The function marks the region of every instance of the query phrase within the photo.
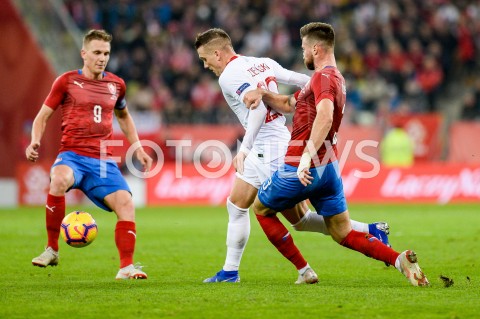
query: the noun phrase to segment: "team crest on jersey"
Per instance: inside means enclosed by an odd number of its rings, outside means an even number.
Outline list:
[[[115,83],[111,82],[107,84],[109,91],[112,94],[111,99],[113,100],[117,100],[118,96],[117,95],[117,89]]]
[[[116,94],[116,85],[114,83],[110,82],[109,84],[108,82],[108,88],[111,94],[114,95]]]
[[[246,83],[248,82],[244,83],[236,90],[237,95],[241,95],[241,94],[244,90],[250,86],[250,83]]]

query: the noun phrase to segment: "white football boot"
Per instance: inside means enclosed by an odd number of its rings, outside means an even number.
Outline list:
[[[296,280],[295,284],[313,284],[318,282],[318,277],[317,275],[312,268],[307,268],[307,269],[303,274],[299,274],[297,281]]]
[[[143,266],[136,264],[134,265],[132,264],[129,265],[120,269],[117,274],[115,279],[117,280],[132,279],[147,279],[147,274],[141,270]]]
[[[32,259],[32,264],[35,266],[42,267],[53,266],[57,266],[59,261],[59,253],[51,248],[52,247],[47,247],[43,253],[39,256]]]
[[[416,253],[410,250],[406,250],[399,255],[395,264],[396,268],[408,279],[413,286],[428,286],[429,282],[428,280],[420,268],[417,262],[417,258]]]

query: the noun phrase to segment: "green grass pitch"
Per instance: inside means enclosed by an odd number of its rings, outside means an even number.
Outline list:
[[[251,236],[241,264],[241,284],[203,284],[202,280],[218,271],[224,263],[227,214],[224,207],[178,207],[137,209],[137,243],[135,260],[143,264],[149,280],[115,281],[118,259],[113,237],[115,222],[114,215],[93,207],[84,208],[95,216],[99,229],[98,237],[92,245],[84,248],[71,248],[62,242],[60,248],[60,263],[58,267],[39,268],[31,266],[31,259],[41,252],[45,243],[44,208],[38,207],[0,210],[1,223],[0,230],[1,253],[0,258],[0,318],[265,318],[480,318],[480,204],[463,205],[350,205],[352,219],[369,222],[387,220],[391,226],[390,242],[399,252],[410,248],[417,252],[420,264],[432,284],[427,288],[412,287],[398,271],[379,262],[339,246],[328,237],[320,234],[292,232],[294,240],[319,276],[320,282],[315,285],[294,285],[297,273],[293,266],[279,254],[268,241],[251,213]],[[446,287],[439,276],[445,276],[453,280],[453,285]]]

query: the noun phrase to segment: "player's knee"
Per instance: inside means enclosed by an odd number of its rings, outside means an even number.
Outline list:
[[[230,198],[227,198],[226,204],[228,213],[229,213],[231,223],[241,219],[242,221],[244,218],[248,218],[249,208],[241,208],[236,205],[232,202],[231,203]]]
[[[118,204],[122,210],[134,211],[134,206],[132,198],[129,196],[120,196],[118,199]]]
[[[343,227],[339,225],[329,225],[328,230],[333,240],[340,244],[347,236],[352,229],[350,228],[352,227]]]
[[[240,209],[248,209],[252,204],[252,200],[242,196],[238,196],[235,194],[233,194],[227,198],[227,205],[230,203]]]
[[[125,200],[122,204],[122,207],[123,209],[131,212],[134,213],[135,209],[134,207],[133,200],[130,198],[126,199]]]
[[[271,210],[263,205],[258,198],[257,196],[256,198],[253,205],[254,212],[256,215],[263,216],[271,215],[272,214]]]
[[[116,214],[119,220],[131,221],[135,221],[135,211],[134,206],[132,200],[123,203],[120,203],[113,208],[112,209]]]
[[[70,179],[65,176],[59,175],[55,175],[51,177],[50,186],[50,193],[54,195],[60,195],[65,194],[68,189],[71,185],[70,184]]]
[[[247,208],[243,208],[240,206],[239,206],[237,201],[232,201],[230,197],[228,197],[226,201],[227,208],[229,211],[232,210],[244,211],[248,211],[248,206]]]
[[[122,190],[123,191],[118,191],[113,193],[106,196],[104,200],[107,205],[115,212],[119,220],[134,221],[135,217],[135,208],[130,193]]]

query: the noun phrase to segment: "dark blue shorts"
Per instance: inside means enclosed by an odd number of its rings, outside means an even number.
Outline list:
[[[259,200],[267,207],[279,212],[285,209],[294,207],[296,204],[308,198],[318,214],[325,216],[330,216],[342,213],[347,210],[347,206],[343,189],[343,185],[338,167],[338,161],[326,165],[309,169],[314,178],[311,184],[305,187],[300,182],[297,176],[297,167],[285,164],[278,170],[274,173],[272,177],[263,183],[258,192]]]
[[[71,189],[79,189],[83,191],[85,195],[99,207],[107,211],[113,211],[103,202],[106,196],[119,190],[125,190],[131,193],[130,189],[114,160],[103,160],[79,155],[71,151],[60,153],[52,166],[52,168],[58,165],[65,165],[69,167],[73,170],[74,178],[74,183]]]

